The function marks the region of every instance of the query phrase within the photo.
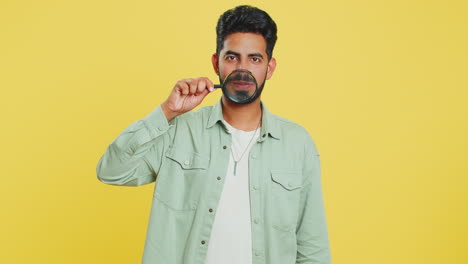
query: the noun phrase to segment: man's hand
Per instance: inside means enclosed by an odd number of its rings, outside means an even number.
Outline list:
[[[168,121],[179,115],[192,110],[201,103],[208,93],[214,91],[214,85],[208,78],[204,77],[192,79],[184,79],[177,82],[174,87],[166,101],[162,103],[161,107]]]

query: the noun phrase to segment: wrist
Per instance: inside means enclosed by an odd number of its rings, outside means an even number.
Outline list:
[[[167,105],[165,101],[164,103],[161,104],[161,107],[162,111],[164,114],[168,122],[174,118],[178,115],[177,113],[170,110]]]

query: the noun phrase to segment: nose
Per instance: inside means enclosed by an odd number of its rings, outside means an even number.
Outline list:
[[[248,69],[246,60],[239,60],[239,61],[236,66],[236,69],[239,70],[246,70]]]

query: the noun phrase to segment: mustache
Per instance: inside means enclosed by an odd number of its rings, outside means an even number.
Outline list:
[[[235,70],[229,74],[228,78],[226,78],[226,81],[239,81],[252,82],[256,83],[256,81],[254,77],[250,71],[244,70]]]

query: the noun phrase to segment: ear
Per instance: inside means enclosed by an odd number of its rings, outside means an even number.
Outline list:
[[[219,62],[218,64],[219,60],[218,57],[216,53],[215,52],[212,56],[211,61],[212,59],[212,64],[215,72],[219,77],[219,66],[218,68]]]
[[[268,63],[267,73],[266,80],[268,80],[272,77],[274,70],[275,72],[276,64],[276,60],[275,58],[271,58],[269,62]]]

